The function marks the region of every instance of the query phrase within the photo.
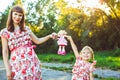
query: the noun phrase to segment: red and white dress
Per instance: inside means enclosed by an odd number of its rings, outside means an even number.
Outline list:
[[[91,63],[87,62],[89,63],[84,62],[81,58],[80,56],[78,57],[77,57],[76,61],[72,70],[72,80],[90,80],[90,76],[89,73],[94,71],[94,69],[91,65]]]
[[[34,46],[32,44],[31,37],[30,39],[30,34],[31,30],[27,27],[25,27],[25,29],[26,31],[19,32],[21,31],[19,30],[14,32],[10,32],[6,29],[8,28],[3,28],[5,29],[1,30],[0,36],[6,38],[8,41],[8,46],[10,50],[10,59],[9,61],[12,73],[13,79],[14,80],[42,80],[41,74],[41,70],[40,65],[41,64],[35,52],[34,53],[34,48],[33,50]]]

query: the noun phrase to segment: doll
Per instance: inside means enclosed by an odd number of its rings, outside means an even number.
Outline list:
[[[66,30],[60,30],[58,33],[58,41],[57,42],[59,46],[58,53],[58,54],[63,55],[67,54],[66,53],[65,48],[66,45],[67,47],[67,40],[65,39],[65,35],[68,33],[64,31]]]

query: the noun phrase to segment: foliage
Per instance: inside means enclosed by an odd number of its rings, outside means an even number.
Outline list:
[[[120,56],[120,48],[116,48],[116,49],[113,54],[113,56]]]
[[[86,15],[84,9],[87,8],[83,6],[83,5],[76,8],[70,6],[68,7],[67,3],[63,0],[58,0],[60,1],[56,2],[56,6],[60,12],[58,18],[58,22],[59,26],[63,26],[65,27],[61,29],[66,29],[68,33],[69,34],[71,35],[76,39],[75,42],[80,42],[79,46],[89,45],[93,47],[93,48],[97,50],[98,49],[106,50],[107,49],[113,49],[120,46],[120,42],[117,38],[117,40],[113,40],[116,39],[116,36],[119,36],[119,29],[120,29],[118,21],[119,21],[120,21],[118,18],[120,16],[116,16],[119,15],[117,8],[113,10],[113,8],[111,8],[115,6],[110,7],[110,10],[115,13],[112,15],[112,12],[109,16],[104,10],[97,8],[93,8],[92,11],[89,7],[88,10],[90,13],[91,11],[90,15]],[[78,0],[80,1],[77,3],[82,3],[82,0]],[[113,16],[113,15],[117,17],[110,17]],[[115,11],[116,9],[117,11],[117,12]],[[74,35],[76,34],[77,36]],[[115,19],[117,19],[116,21]],[[108,6],[109,8],[109,5]],[[116,27],[113,27],[114,26]],[[109,36],[110,35],[112,36]]]
[[[101,6],[101,7],[97,7],[93,7],[93,8],[85,6],[87,4],[82,4],[83,2],[83,0],[77,0],[76,5],[76,6],[69,5],[69,2],[66,2],[66,0],[38,0],[34,1],[22,0],[15,0],[13,4],[12,5],[18,4],[22,5],[25,9],[26,17],[26,25],[30,27],[35,34],[39,37],[42,37],[49,34],[53,32],[57,32],[62,29],[66,30],[68,34],[72,36],[79,50],[84,46],[87,45],[91,46],[94,50],[108,50],[115,49],[120,47],[120,39],[119,41],[120,33],[120,1],[118,0],[100,0]],[[6,26],[6,22],[9,9],[11,6],[7,8],[5,12],[1,13],[0,18],[0,25],[2,25],[0,28],[0,30]],[[51,47],[54,49],[48,49],[48,53],[50,51],[54,52],[55,51],[57,46],[56,41],[52,41],[47,41],[49,42],[39,46],[37,46],[41,49],[42,47],[42,52],[44,52],[47,50],[43,47],[49,46],[46,44],[51,44],[53,45],[49,47]],[[69,51],[70,47],[68,45],[67,50]],[[104,8],[100,8],[103,7],[104,6],[106,7]],[[39,49],[36,50],[39,52]]]
[[[8,7],[8,9],[6,9],[4,13],[2,11],[1,14],[0,19],[0,23],[1,27],[0,25],[0,30],[6,27],[6,23],[8,15],[9,9],[11,7]]]

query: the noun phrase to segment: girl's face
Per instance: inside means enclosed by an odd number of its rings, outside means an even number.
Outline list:
[[[90,50],[89,49],[85,49],[81,51],[81,55],[83,59],[83,60],[88,61],[90,59],[91,59],[92,56]]]
[[[22,13],[17,12],[13,12],[12,15],[12,19],[14,24],[19,24],[22,19],[23,15]]]

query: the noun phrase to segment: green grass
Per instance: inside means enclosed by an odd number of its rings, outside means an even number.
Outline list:
[[[92,75],[95,77],[93,78],[98,78],[100,80],[120,80],[120,78],[116,78],[108,77],[109,78],[100,77],[96,74]]]
[[[115,56],[117,57],[113,56],[114,50],[111,51],[104,51],[94,52],[96,53],[95,56],[96,61],[97,59],[97,63],[96,67],[100,67],[105,68],[116,70],[120,70],[120,56]]]
[[[50,53],[46,53],[44,54],[37,54],[40,60],[44,62],[53,62],[66,63],[74,63],[75,59],[74,55],[73,55],[69,53],[63,56],[63,55],[54,54]]]
[[[98,78],[101,80],[120,80],[120,78]]]
[[[114,50],[110,50],[112,51],[96,51],[95,54],[95,58],[97,61],[96,67],[106,68],[116,70],[120,70],[120,56],[115,56],[117,57],[113,56]],[[42,62],[48,62],[63,63],[67,63],[74,64],[75,60],[75,55],[74,57],[73,53],[67,53],[66,55],[62,56],[63,55],[59,55],[56,53],[57,54],[50,53],[47,53],[43,54],[37,54],[39,58]]]

